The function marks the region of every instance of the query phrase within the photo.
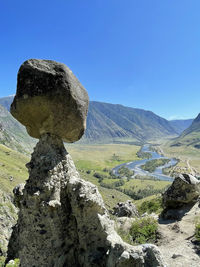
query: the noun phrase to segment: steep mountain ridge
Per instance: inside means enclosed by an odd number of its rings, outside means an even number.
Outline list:
[[[25,127],[24,127],[15,120],[10,113],[4,107],[0,105],[0,143],[6,145],[6,146],[19,151],[22,152],[27,152],[31,150],[35,141],[33,138],[29,137],[26,131]]]
[[[162,118],[150,111],[146,111],[141,109],[132,108],[117,104],[111,104],[93,101],[91,101],[89,107],[88,117],[87,122],[87,129],[85,135],[85,139],[89,141],[94,141],[109,140],[116,141],[120,139],[129,140],[136,140],[142,142],[148,140],[162,137],[168,135],[173,135],[177,134],[173,127],[172,127],[168,121]]]
[[[197,117],[193,120],[192,124],[184,131],[183,132],[180,136],[173,141],[172,146],[180,146],[182,145],[191,146],[195,148],[200,148],[200,112]]]

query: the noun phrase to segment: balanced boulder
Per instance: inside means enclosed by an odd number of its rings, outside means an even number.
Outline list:
[[[63,141],[72,142],[79,140],[83,134],[86,127],[86,119],[89,101],[87,92],[69,68],[64,64],[49,60],[30,59],[24,62],[21,66],[18,73],[17,90],[14,100],[11,106],[11,114],[20,122],[25,126],[30,136],[38,139],[42,134],[49,133],[54,134],[62,138]]]
[[[81,179],[70,156],[64,147],[63,140],[70,142],[78,140],[84,132],[88,105],[88,97],[86,92],[68,68],[62,64],[53,61],[29,60],[23,64],[19,71],[17,93],[11,108],[12,114],[27,127],[28,133],[32,136],[40,139],[35,148],[30,162],[26,165],[30,174],[25,186],[21,185],[14,190],[15,202],[19,208],[18,221],[14,228],[8,245],[7,262],[16,258],[20,258],[20,267],[34,266],[49,267],[129,267],[135,266],[140,267],[149,266],[156,267],[164,265],[159,249],[154,245],[145,244],[135,247],[123,242],[114,229],[114,222],[109,218],[109,214],[98,191],[97,187]]]

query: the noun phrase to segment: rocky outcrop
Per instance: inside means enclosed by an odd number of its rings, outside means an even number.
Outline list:
[[[161,256],[158,249],[153,245],[148,245],[133,247],[123,242],[114,229],[114,223],[110,219],[101,197],[96,186],[81,179],[70,156],[65,149],[61,139],[53,135],[46,134],[42,136],[33,153],[31,161],[27,166],[29,171],[29,178],[24,188],[20,201],[17,193],[17,199],[20,206],[19,217],[18,222],[14,229],[9,245],[8,254],[8,259],[20,258],[21,266],[53,266],[57,267],[62,266],[99,266],[163,266]]]
[[[25,126],[30,136],[40,139],[40,135],[46,133],[51,133],[61,137],[65,142],[73,142],[79,140],[83,134],[86,127],[86,119],[88,107],[88,96],[86,91],[68,67],[61,63],[49,60],[30,59],[23,63],[20,68],[18,73],[17,92],[11,107],[11,114],[20,122]]]
[[[186,204],[195,203],[200,195],[200,181],[195,178],[194,176],[187,174],[181,174],[175,178],[171,186],[164,192],[163,197],[163,204],[165,208],[178,208],[183,206]]]
[[[117,204],[113,209],[113,214],[118,217],[136,217],[134,216],[138,217],[139,215],[135,205],[129,200],[125,202],[121,202],[117,203]]]
[[[193,205],[197,202],[200,195],[200,181],[195,178],[195,177],[189,174],[179,174],[174,180],[171,186],[164,192],[163,197],[163,205],[164,209],[161,215],[162,218],[167,219],[179,220],[191,209]]]
[[[146,245],[135,247],[123,242],[114,229],[114,224],[111,220],[96,186],[81,179],[70,156],[64,148],[63,140],[71,142],[80,138],[84,131],[87,107],[87,95],[70,71],[60,64],[50,61],[29,60],[21,66],[18,76],[18,87],[17,94],[11,108],[13,115],[26,126],[30,135],[41,138],[33,151],[31,161],[27,165],[29,173],[29,178],[25,184],[14,189],[15,201],[19,208],[18,221],[14,228],[9,244],[7,261],[19,258],[21,267],[99,267],[164,266],[158,248],[153,245]]]

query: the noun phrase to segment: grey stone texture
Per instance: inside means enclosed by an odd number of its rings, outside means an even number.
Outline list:
[[[25,126],[29,135],[35,138],[40,138],[41,135],[45,133],[51,133],[61,137],[65,142],[74,142],[80,139],[84,132],[86,127],[86,120],[89,100],[87,92],[69,68],[64,64],[49,60],[30,59],[24,62],[19,69],[17,81],[17,92],[11,107],[11,114],[20,122]]]
[[[20,266],[25,267],[29,266],[42,267],[80,267],[121,267],[164,266],[159,250],[155,245],[143,245],[135,247],[125,243],[121,239],[114,229],[114,222],[111,220],[96,186],[81,179],[70,156],[65,149],[61,138],[50,134],[43,134],[33,152],[31,160],[27,165],[29,172],[29,178],[21,194],[17,193],[17,201],[20,207],[18,221],[14,228],[8,247],[8,256],[7,261],[16,258],[20,258]]]

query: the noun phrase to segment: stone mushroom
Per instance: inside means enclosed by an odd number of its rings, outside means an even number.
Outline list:
[[[66,65],[50,60],[29,59],[22,64],[18,72],[17,91],[13,102],[11,106],[11,114],[20,122],[25,126],[29,135],[35,138],[40,138],[41,134],[50,133],[60,137],[66,142],[75,142],[81,138],[86,128],[86,122],[89,100],[87,92],[72,72]]]
[[[53,61],[32,59],[25,62],[21,67],[18,74],[18,80],[17,93],[11,108],[11,112],[15,118],[25,125],[30,135],[40,139],[32,153],[31,160],[27,165],[29,173],[29,178],[24,186],[19,186],[14,190],[15,200],[19,208],[18,219],[17,223],[14,227],[9,242],[6,263],[16,258],[20,258],[20,267],[34,266],[49,267],[62,267],[66,266],[75,267],[79,266],[86,267],[123,267],[142,266],[164,267],[163,261],[160,252],[156,246],[147,244],[135,247],[125,243],[116,232],[114,228],[114,222],[110,220],[109,215],[97,187],[82,179],[76,169],[71,157],[63,145],[63,141],[73,142],[79,139],[84,132],[88,105],[88,96],[85,90],[72,73],[65,65]]]

